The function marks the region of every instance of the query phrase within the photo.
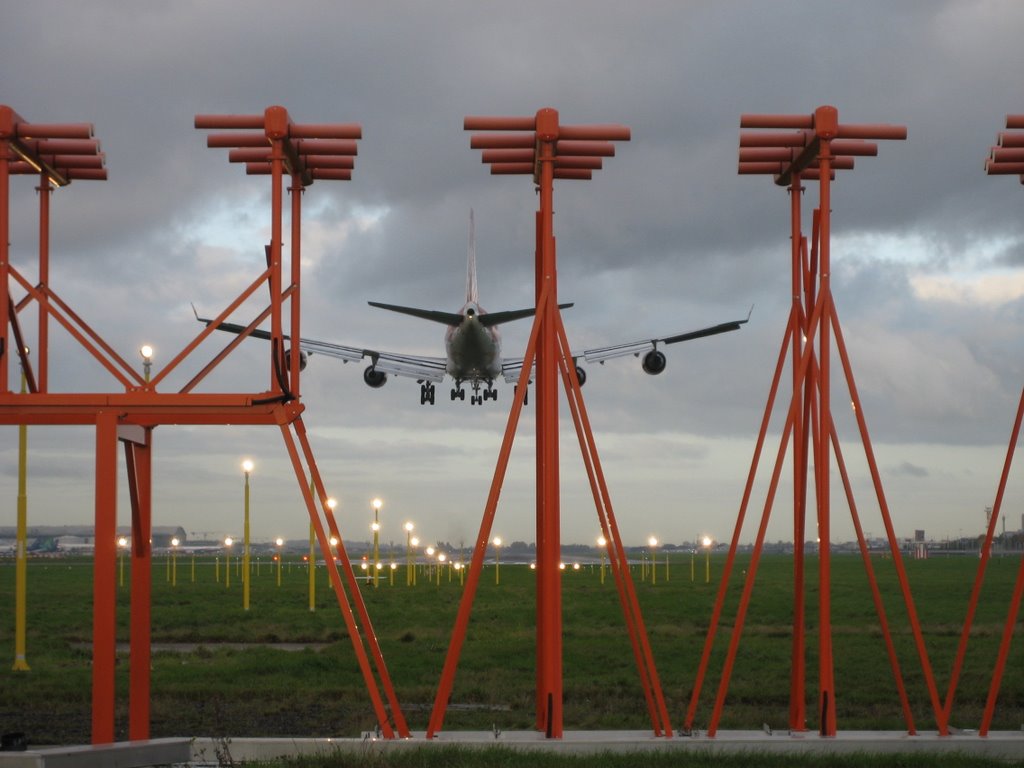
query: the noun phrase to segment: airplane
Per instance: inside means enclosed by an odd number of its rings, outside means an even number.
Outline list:
[[[537,309],[533,307],[489,313],[479,305],[476,269],[475,218],[470,210],[466,303],[456,313],[369,301],[369,306],[416,317],[445,325],[445,357],[428,357],[346,346],[312,339],[300,339],[300,370],[305,368],[308,356],[316,354],[337,358],[346,363],[369,359],[370,364],[363,372],[364,382],[372,388],[381,388],[387,381],[388,375],[413,378],[420,384],[420,404],[435,404],[436,386],[446,375],[452,379],[451,400],[465,401],[467,382],[472,390],[470,401],[474,406],[498,397],[494,382],[500,375],[508,384],[517,381],[523,362],[522,358],[502,358],[498,325],[533,316]],[[746,319],[730,321],[684,333],[585,350],[572,356],[580,387],[586,382],[586,374],[578,361],[603,363],[607,360],[628,355],[641,357],[642,370],[655,376],[665,370],[668,360],[658,347],[740,329],[751,318],[749,313]],[[217,329],[237,334],[245,332],[245,326],[224,322],[217,325]],[[269,341],[270,333],[256,328],[249,335]],[[212,320],[200,317],[193,306],[197,321],[210,325]],[[572,307],[572,303],[559,304],[560,309]]]

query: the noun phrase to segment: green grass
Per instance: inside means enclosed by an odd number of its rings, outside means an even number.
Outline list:
[[[592,768],[596,766],[603,768],[679,768],[752,768],[814,768],[826,764],[834,768],[960,768],[1006,768],[1009,763],[998,759],[963,755],[919,755],[903,754],[881,755],[856,754],[846,755],[804,755],[756,753],[725,754],[706,751],[689,751],[605,752],[577,755],[532,751],[528,752],[499,747],[472,749],[457,747],[423,748],[373,753],[364,752],[323,756],[294,758],[265,764],[279,768]]]
[[[153,565],[152,643],[198,643],[192,653],[154,652],[152,663],[152,736],[352,736],[375,727],[375,717],[336,602],[319,568],[316,612],[309,612],[305,566],[286,567],[281,588],[267,563],[253,579],[250,611],[242,611],[241,579],[234,573],[230,590],[215,581],[212,560],[197,560],[197,582],[191,583],[189,557],[178,560],[178,584],[171,588],[162,558]],[[32,743],[72,743],[90,740],[92,566],[89,559],[33,559],[28,566],[28,673],[0,668],[0,731],[24,731]],[[481,580],[444,730],[528,730],[534,728],[534,577],[527,567],[502,564],[499,587],[489,566]],[[613,580],[601,585],[596,567],[563,575],[565,729],[648,729],[650,724]],[[361,588],[404,713],[412,730],[425,730],[461,594],[457,575],[407,589],[402,567],[394,585]],[[786,728],[788,720],[792,577],[790,557],[763,557],[720,728]],[[833,621],[839,730],[906,728],[859,557],[833,557]],[[671,580],[636,585],[673,726],[680,726],[689,701],[724,557],[712,558],[712,583],[704,584],[702,567],[691,583],[688,557],[673,563]],[[944,694],[977,562],[974,558],[905,562],[941,698]],[[992,560],[951,719],[958,727],[978,727],[1019,559]],[[891,560],[876,558],[875,564],[918,730],[936,728]],[[1018,730],[1024,722],[1024,667],[1019,624],[992,728]],[[733,578],[695,724],[707,725],[733,623],[741,584]],[[816,560],[808,559],[807,725],[816,729]],[[0,658],[13,659],[14,567],[0,560]],[[119,658],[117,738],[127,738],[127,657]],[[129,568],[125,587],[118,589],[118,640],[128,642]],[[267,646],[233,650],[228,643],[316,643],[316,648],[287,653]],[[740,557],[735,576],[747,566]]]

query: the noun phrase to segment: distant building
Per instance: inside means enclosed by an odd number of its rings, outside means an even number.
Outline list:
[[[93,525],[67,525],[63,526],[28,526],[26,530],[29,551],[37,550],[41,551],[92,552],[95,547],[95,530]],[[167,548],[171,546],[172,539],[177,538],[182,546],[187,542],[187,532],[180,526],[153,526],[151,530],[151,543],[154,548]],[[0,541],[14,541],[17,537],[17,529],[13,526],[0,526]],[[127,526],[121,526],[116,529],[116,537],[125,537],[130,541],[131,529]]]

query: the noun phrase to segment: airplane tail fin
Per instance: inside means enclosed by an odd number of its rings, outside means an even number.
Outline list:
[[[475,304],[479,303],[476,269],[476,249],[475,232],[474,213],[472,208],[470,209],[469,230],[468,257],[467,272],[467,293],[466,300]]]

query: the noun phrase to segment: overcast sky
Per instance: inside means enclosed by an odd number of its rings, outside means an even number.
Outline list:
[[[622,123],[633,133],[591,181],[555,184],[560,300],[576,302],[564,317],[574,349],[673,333],[754,313],[742,331],[671,347],[666,373],[647,377],[632,357],[591,368],[584,394],[621,531],[628,543],[731,537],[789,308],[789,197],[768,178],[735,173],[741,113],[810,113],[823,103],[837,106],[841,122],[906,124],[907,142],[882,142],[877,158],[860,158],[832,187],[832,287],[896,530],[905,537],[922,527],[933,538],[981,533],[995,492],[1024,375],[1018,344],[1024,336],[1024,192],[1016,177],[986,177],[981,166],[1008,113],[1022,113],[1024,5],[1014,0],[939,2],[383,2],[35,2],[6,6],[0,36],[4,75],[0,98],[31,122],[92,122],[107,159],[107,182],[77,181],[52,196],[51,287],[127,359],[150,342],[158,370],[199,332],[189,302],[212,317],[260,272],[269,231],[269,181],[247,176],[192,126],[197,113],[254,114],[280,103],[296,122],[359,122],[364,129],[352,182],[316,182],[304,196],[304,335],[350,345],[442,355],[442,327],[369,308],[368,299],[455,311],[464,301],[468,213],[475,209],[481,302],[490,312],[532,304],[535,191],[528,177],[491,177],[461,126],[465,115],[532,115],[542,107],[558,108],[563,123]],[[420,406],[416,382],[394,378],[380,391],[363,385],[360,366],[314,356],[303,377],[306,424],[329,490],[341,500],[341,533],[351,541],[368,539],[372,497],[382,497],[383,540],[404,541],[401,524],[411,519],[424,540],[475,540],[513,391],[503,384],[496,404],[450,403],[443,383],[435,407]],[[277,429],[163,426],[155,432],[154,525],[182,525],[193,538],[241,533],[243,457],[253,458],[253,537],[303,537],[309,524]],[[93,514],[93,430],[32,427],[30,431],[29,520],[34,524],[89,523]],[[521,425],[493,531],[507,539],[535,540],[532,407]],[[600,531],[566,408],[562,408],[563,541],[592,542]],[[51,391],[117,391],[117,385],[60,331],[53,331]],[[34,279],[38,230],[35,180],[17,177],[11,184],[11,262]],[[884,532],[838,375],[833,399],[865,529],[876,537]],[[249,341],[204,385],[204,391],[261,391],[267,387],[266,348]],[[0,429],[0,524],[14,525],[17,481],[16,427]],[[791,488],[786,484],[773,511],[769,539],[791,538]],[[837,477],[832,529],[839,540],[853,536]],[[1013,481],[1005,505],[1008,531],[1021,528],[1021,480]],[[523,354],[529,321],[503,327],[504,352]],[[161,390],[174,392],[224,344],[220,338]],[[759,477],[766,478],[779,443],[782,413],[777,411]],[[760,515],[764,492],[755,495],[749,517]],[[806,230],[818,195],[808,192]],[[130,519],[122,488],[119,524]]]

